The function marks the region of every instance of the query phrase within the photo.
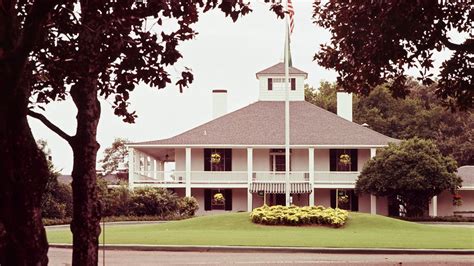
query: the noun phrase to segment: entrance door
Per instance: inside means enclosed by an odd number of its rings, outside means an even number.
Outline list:
[[[285,194],[274,194],[276,195],[276,199],[275,201],[276,205],[280,205],[285,206],[286,204],[286,199]]]

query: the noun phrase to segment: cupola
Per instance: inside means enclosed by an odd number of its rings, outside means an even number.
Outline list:
[[[256,73],[256,76],[259,81],[259,101],[285,101],[286,94],[285,93],[285,64],[282,62]],[[304,101],[304,81],[307,77],[307,73],[294,67],[289,67],[289,86],[290,90],[289,97],[289,101]]]

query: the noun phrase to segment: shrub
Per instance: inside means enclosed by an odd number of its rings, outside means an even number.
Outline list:
[[[279,205],[270,207],[266,205],[255,209],[250,214],[251,221],[258,224],[273,225],[291,225],[293,226],[315,224],[324,225],[329,225],[335,227],[340,227],[344,225],[348,217],[348,211],[340,209],[326,208],[322,206],[308,206],[302,207],[292,206],[288,207]]]
[[[103,205],[103,216],[125,216],[131,214],[131,200],[132,194],[129,189],[125,186],[121,186],[114,188],[108,189],[104,195],[101,195],[101,201]]]
[[[72,216],[72,190],[71,186],[67,184],[63,184],[56,181],[49,184],[48,185],[44,195],[43,196],[41,204],[42,210],[42,216],[45,218],[58,219],[62,219]]]
[[[178,211],[178,198],[176,194],[166,189],[162,188],[155,188],[147,187],[135,190],[131,198],[131,209],[134,214],[138,216],[145,215],[164,215]]]
[[[178,200],[178,212],[180,216],[190,217],[195,215],[195,213],[199,208],[199,206],[197,200],[193,197],[183,197]]]

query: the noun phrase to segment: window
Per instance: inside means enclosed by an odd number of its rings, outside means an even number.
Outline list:
[[[231,211],[232,209],[232,189],[204,189],[204,199],[205,203],[204,210],[208,211],[211,210],[224,210]],[[215,199],[215,195],[219,193],[222,194],[224,198],[221,202]]]
[[[356,149],[331,149],[330,152],[330,171],[358,171],[358,150]]]
[[[279,172],[280,171],[284,171],[286,170],[286,166],[285,149],[271,149],[270,152],[270,170]],[[291,149],[290,151],[290,172],[291,170]]]
[[[230,149],[204,149],[204,170],[207,171],[232,171],[232,150]]]
[[[331,191],[330,189],[330,194],[331,208],[335,208],[336,206],[336,198],[338,201],[337,208],[348,210],[351,211],[359,211],[358,197],[354,192],[354,190],[350,189],[351,190],[341,189],[332,189]]]
[[[286,89],[285,84],[285,78],[269,78],[268,81],[268,90],[279,90],[279,91],[283,90],[284,91]],[[290,78],[288,84],[291,90],[296,90],[296,79],[294,78]]]

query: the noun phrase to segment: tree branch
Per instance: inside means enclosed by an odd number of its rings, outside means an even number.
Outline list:
[[[441,41],[448,49],[461,52],[464,51],[471,53],[474,53],[474,40],[472,39],[468,39],[462,44],[457,44],[452,42],[448,39],[446,35],[441,35],[440,38]]]
[[[35,45],[40,34],[45,20],[46,20],[49,13],[57,3],[57,0],[45,0],[41,1],[35,1],[32,7],[25,20],[23,31],[19,40],[19,44],[13,52],[12,55],[16,57],[17,56],[25,61],[28,55]]]
[[[39,113],[35,112],[31,110],[28,110],[28,115],[41,121],[44,125],[57,134],[69,143],[71,143],[72,139],[72,136],[69,135],[63,131],[58,127],[55,125],[50,121],[43,115]]]

